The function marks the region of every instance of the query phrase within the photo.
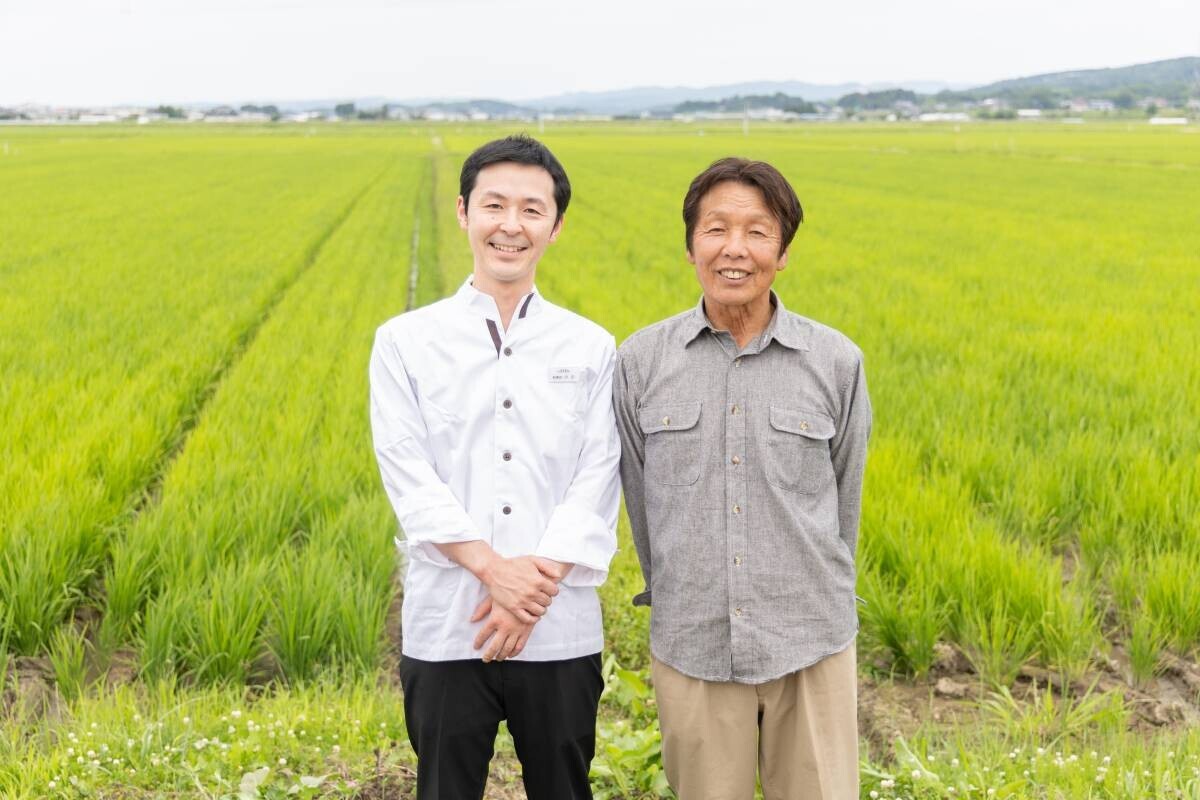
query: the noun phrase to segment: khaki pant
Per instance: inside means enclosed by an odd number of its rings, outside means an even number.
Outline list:
[[[703,681],[685,675],[654,658],[652,672],[662,734],[664,767],[670,784],[681,800],[753,800],[755,789],[755,772],[758,767],[765,800],[855,800],[859,798],[856,653],[854,644],[807,668],[761,685]]]

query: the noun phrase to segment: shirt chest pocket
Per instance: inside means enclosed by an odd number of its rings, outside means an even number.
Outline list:
[[[823,412],[775,406],[771,406],[769,412],[769,425],[766,438],[765,473],[767,482],[783,490],[801,493],[813,493],[818,491],[834,476],[828,441],[836,434],[832,418]]]
[[[702,463],[699,424],[702,404],[699,400],[646,407],[639,411],[639,424],[645,439],[645,458],[644,473],[647,481],[667,485],[681,486],[692,485],[699,479]]]

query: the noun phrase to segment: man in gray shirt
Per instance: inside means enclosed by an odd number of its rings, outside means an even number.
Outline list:
[[[647,589],[633,602],[651,605],[652,671],[659,710],[666,773],[681,800],[753,798],[758,767],[765,798],[857,798],[855,557],[862,479],[871,420],[861,351],[841,333],[788,311],[770,286],[787,263],[789,246],[803,216],[796,194],[778,170],[766,163],[728,157],[714,163],[692,182],[683,204],[687,252],[704,294],[696,307],[635,333],[620,347],[613,398],[623,449],[621,472],[629,518]]]

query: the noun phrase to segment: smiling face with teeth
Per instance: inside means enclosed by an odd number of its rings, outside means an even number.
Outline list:
[[[536,266],[547,245],[555,240],[561,228],[562,220],[557,218],[553,178],[543,167],[513,162],[499,162],[478,171],[468,202],[458,197],[458,217],[461,228],[467,232],[474,259],[474,285],[480,291],[491,294],[526,293],[532,289]]]
[[[787,250],[780,251],[781,225],[766,204],[762,192],[755,186],[731,180],[718,183],[702,197],[687,256],[703,289],[706,312],[716,327],[735,332],[748,331],[752,337],[763,330],[771,317],[770,289],[776,274],[787,265]]]

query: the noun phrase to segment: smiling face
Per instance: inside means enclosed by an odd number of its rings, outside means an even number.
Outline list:
[[[553,178],[543,167],[510,162],[499,162],[479,170],[467,203],[461,195],[458,199],[458,217],[460,225],[467,233],[474,258],[474,286],[484,293],[517,291],[524,292],[532,288],[536,266],[547,245],[557,237],[562,223],[556,220]]]
[[[766,204],[760,190],[756,187],[735,181],[724,181],[717,184],[701,198],[687,258],[695,267],[697,277],[703,289],[706,309],[714,322],[725,313],[759,312],[769,308],[771,286],[777,272],[786,266],[788,252],[780,252],[781,226]]]

